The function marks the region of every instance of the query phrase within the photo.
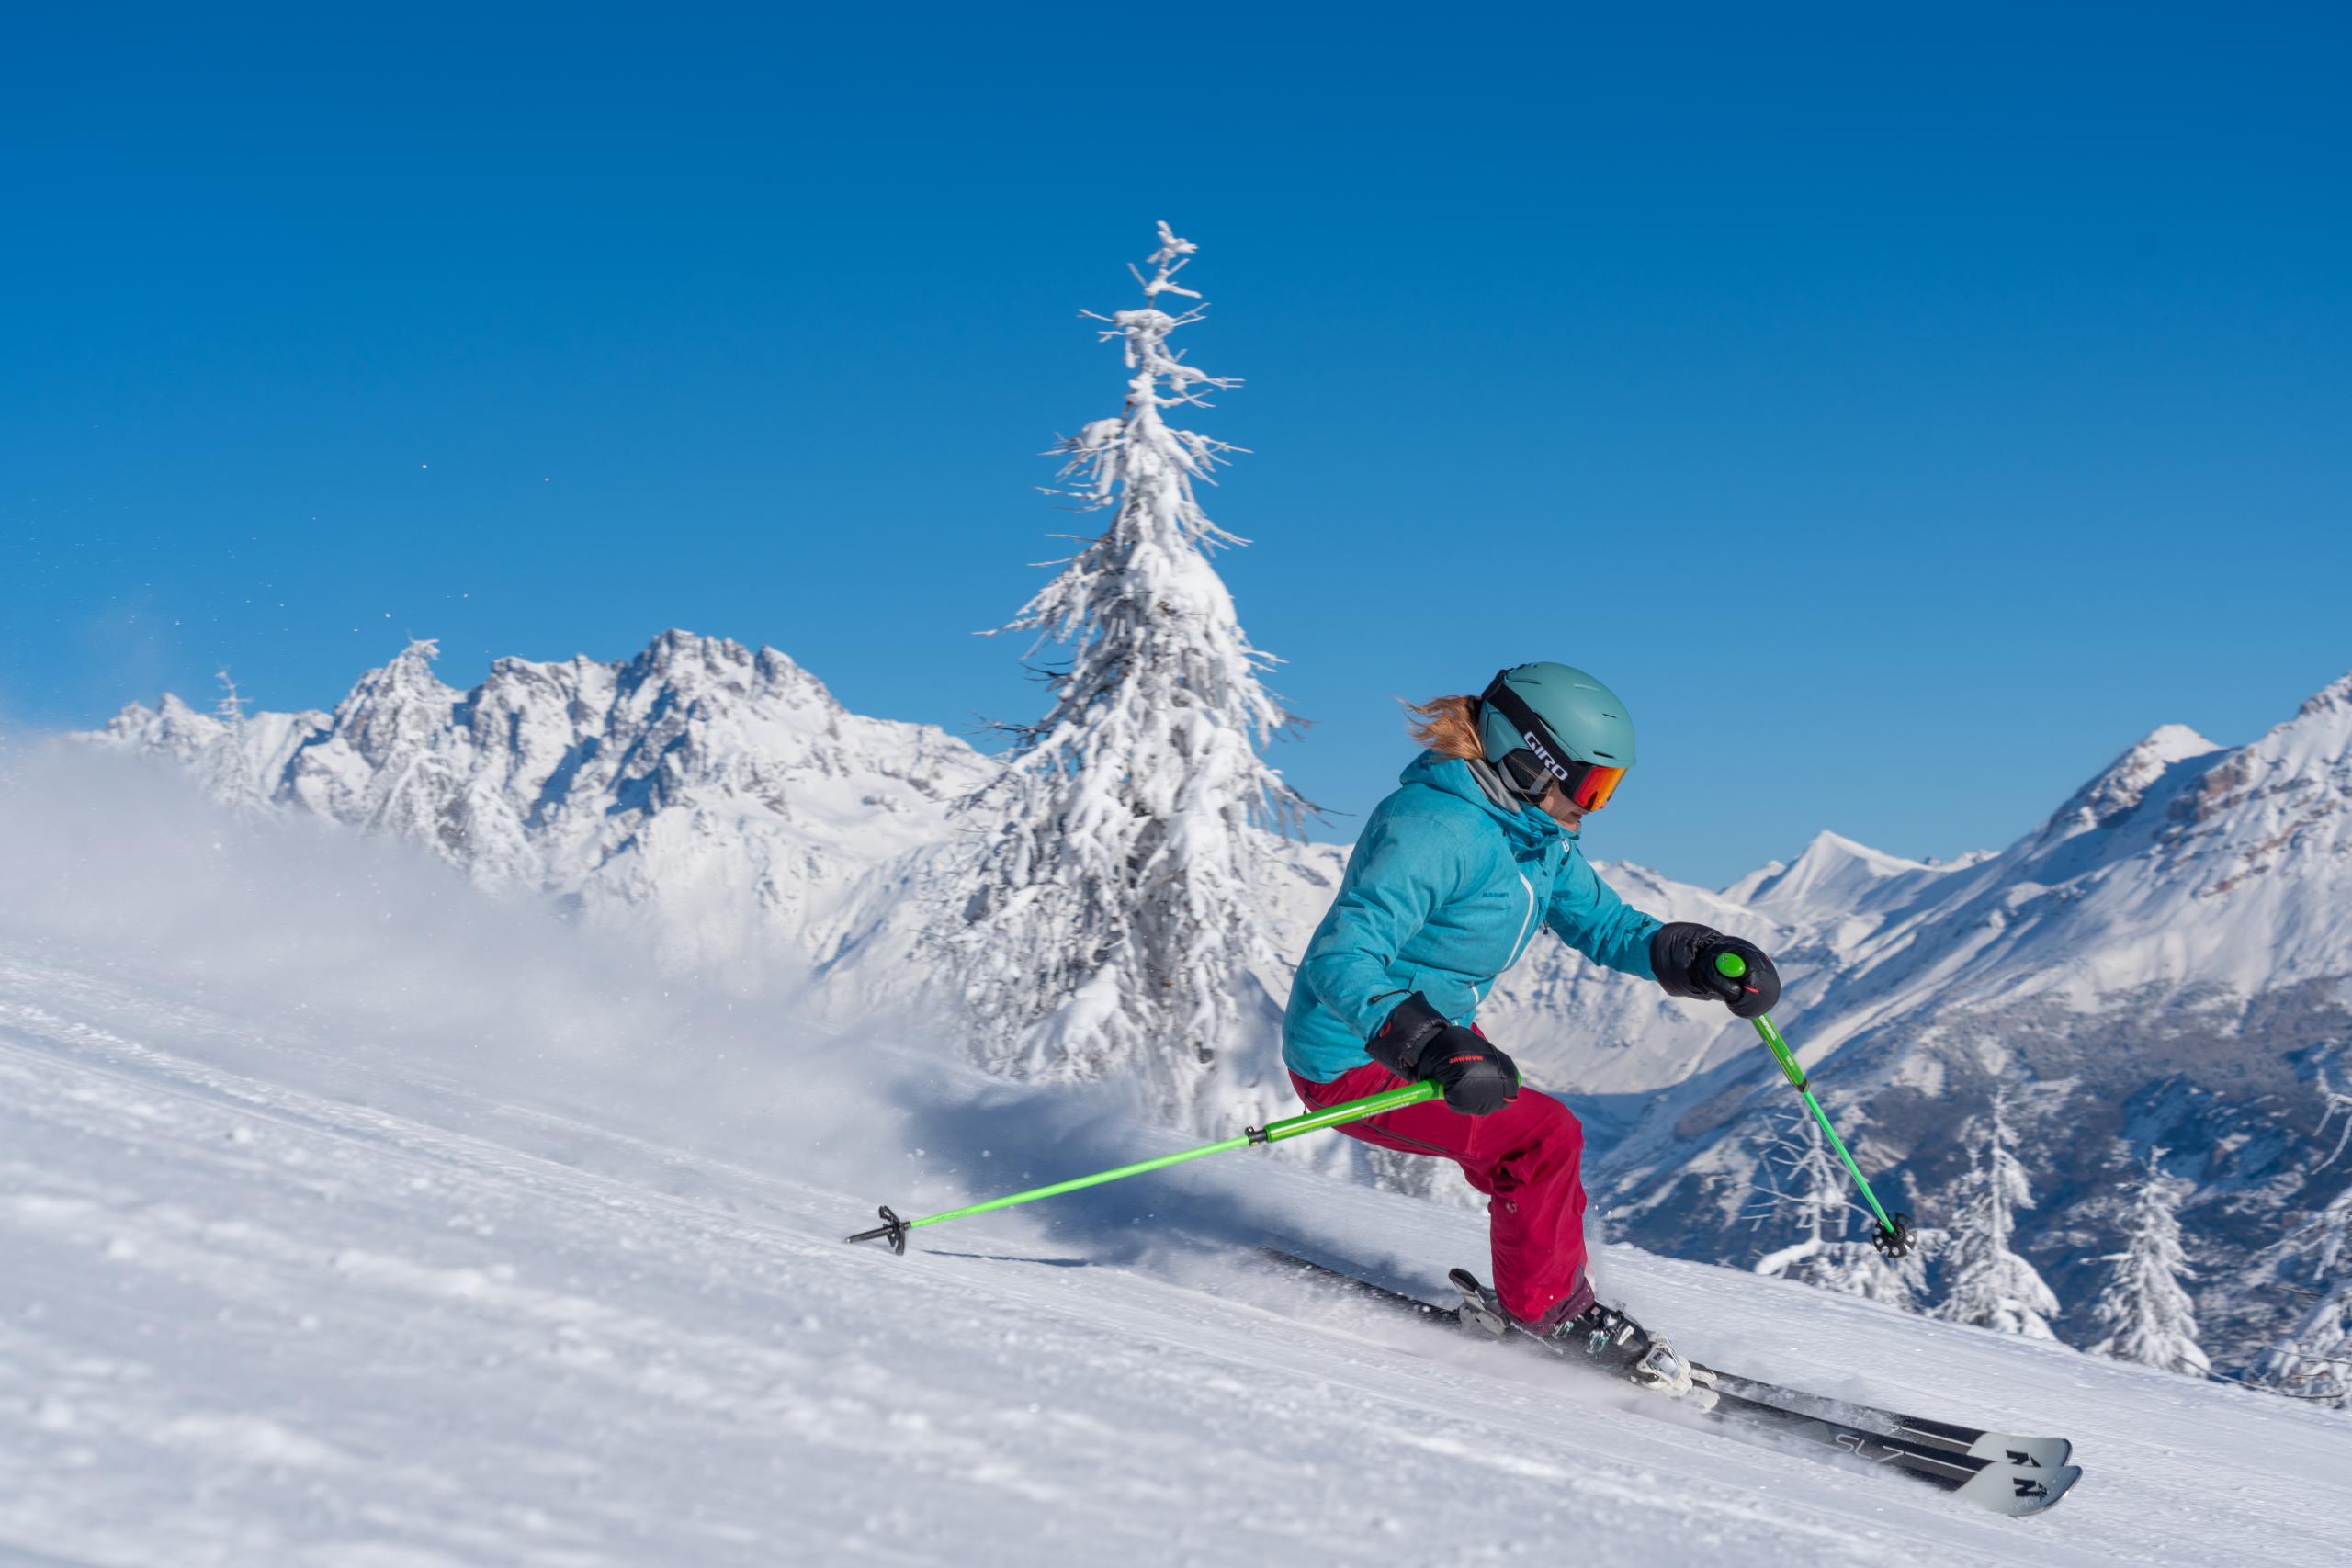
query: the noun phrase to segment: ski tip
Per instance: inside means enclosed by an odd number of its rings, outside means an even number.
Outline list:
[[[2027,1517],[2045,1511],[2059,1503],[2083,1473],[2080,1468],[2067,1463],[2054,1468],[2030,1468],[1997,1463],[1989,1464],[1958,1490],[1958,1495],[1979,1506],[2011,1517]]]
[[[2032,1437],[1990,1431],[1982,1434],[1967,1450],[1973,1457],[2024,1469],[2055,1469],[2068,1464],[2072,1452],[2072,1441],[2062,1438]]]

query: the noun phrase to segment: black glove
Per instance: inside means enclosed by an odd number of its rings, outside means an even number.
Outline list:
[[[1491,1114],[1517,1097],[1519,1076],[1510,1057],[1475,1031],[1451,1023],[1417,990],[1398,1004],[1367,1044],[1367,1055],[1394,1073],[1411,1081],[1432,1081],[1442,1087],[1447,1106],[1471,1116]]]
[[[1651,939],[1650,956],[1657,980],[1669,995],[1684,998],[1720,999],[1739,1018],[1751,1019],[1770,1011],[1779,1001],[1781,983],[1771,959],[1757,945],[1694,922],[1674,922],[1662,925]],[[1719,955],[1733,953],[1745,963],[1745,973],[1736,978],[1724,975],[1716,965]]]

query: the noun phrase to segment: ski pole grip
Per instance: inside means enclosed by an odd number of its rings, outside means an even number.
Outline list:
[[[1747,964],[1742,956],[1736,953],[1726,951],[1718,953],[1714,961],[1714,965],[1719,974],[1735,980],[1742,979],[1747,972]]]

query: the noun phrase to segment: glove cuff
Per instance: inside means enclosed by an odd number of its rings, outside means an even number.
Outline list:
[[[1722,933],[1710,926],[1694,922],[1670,922],[1660,926],[1651,938],[1649,954],[1656,980],[1669,996],[1685,998],[1709,998],[1713,995],[1694,981],[1691,971],[1701,956],[1710,947],[1723,942]]]
[[[1418,1082],[1423,1077],[1419,1059],[1423,1048],[1447,1028],[1451,1021],[1432,1007],[1421,992],[1415,991],[1399,1003],[1366,1043],[1367,1055],[1400,1077]]]

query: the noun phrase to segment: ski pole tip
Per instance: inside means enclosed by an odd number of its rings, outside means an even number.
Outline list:
[[[910,1226],[888,1205],[883,1205],[877,1210],[884,1224],[846,1236],[845,1242],[855,1243],[878,1239],[885,1240],[896,1255],[903,1256],[907,1249],[907,1234]]]

